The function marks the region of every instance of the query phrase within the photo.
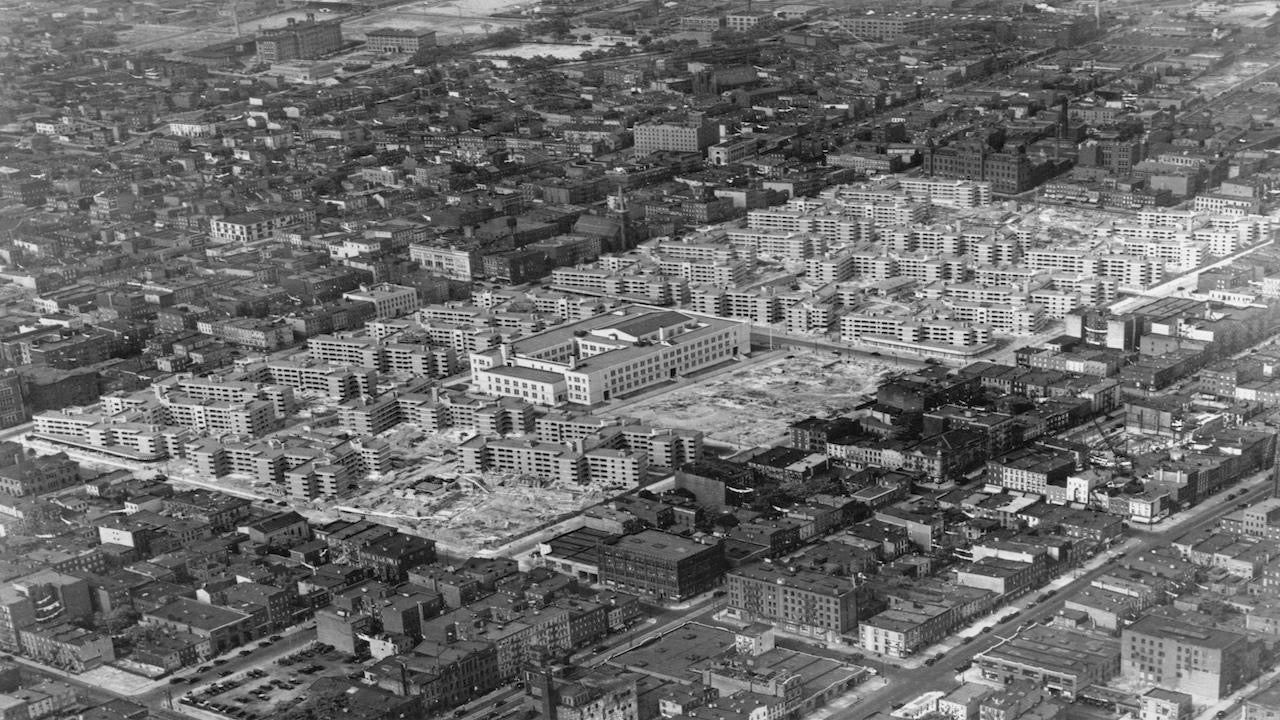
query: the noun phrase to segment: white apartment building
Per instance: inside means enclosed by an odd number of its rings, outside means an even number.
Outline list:
[[[956,179],[928,178],[902,178],[898,180],[898,187],[911,199],[936,205],[957,208],[977,207],[990,205],[992,198],[991,183]]]
[[[420,267],[447,278],[463,281],[470,281],[473,277],[483,274],[479,256],[475,251],[453,248],[438,247],[420,244],[411,244],[409,248],[410,259],[418,263]]]
[[[729,230],[728,236],[731,244],[748,252],[785,259],[802,260],[827,251],[826,239],[809,231],[793,231],[777,229],[748,229]]]
[[[1028,303],[1021,305],[993,303],[951,302],[950,307],[953,320],[968,324],[984,325],[997,332],[1015,335],[1028,335],[1037,332],[1044,327],[1046,319],[1043,307],[1035,303]]]
[[[263,211],[242,213],[212,220],[210,227],[210,238],[215,241],[248,243],[275,237],[291,229],[314,222],[315,214],[313,210],[303,208],[292,211],[267,212]]]
[[[416,288],[388,283],[381,283],[365,289],[344,293],[343,298],[351,300],[358,300],[372,303],[375,307],[375,317],[380,319],[398,317],[414,313],[419,307],[418,295]]]

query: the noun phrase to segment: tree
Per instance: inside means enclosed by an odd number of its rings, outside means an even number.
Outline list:
[[[725,512],[712,519],[712,523],[716,528],[722,531],[726,531],[736,527],[739,523],[738,517],[730,512]]]
[[[110,635],[119,635],[129,628],[135,625],[142,615],[133,606],[123,606],[103,614],[98,618],[97,627],[102,631]]]

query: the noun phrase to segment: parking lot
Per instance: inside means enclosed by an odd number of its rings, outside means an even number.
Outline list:
[[[369,659],[349,656],[323,644],[312,643],[267,665],[232,672],[212,682],[192,690],[178,700],[179,704],[202,708],[245,720],[271,717],[301,703],[306,697],[308,688],[315,679],[326,676],[355,678],[362,676],[365,662]],[[199,669],[206,672],[227,673],[211,665]]]

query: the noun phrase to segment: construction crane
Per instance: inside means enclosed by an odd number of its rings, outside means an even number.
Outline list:
[[[1092,420],[1095,427],[1098,431],[1101,438],[1115,459],[1115,467],[1118,469],[1125,469],[1126,464],[1131,470],[1132,464],[1127,452],[1117,449],[1096,416]]]

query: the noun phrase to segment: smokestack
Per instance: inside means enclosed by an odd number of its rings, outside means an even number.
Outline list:
[[[1067,137],[1069,130],[1068,104],[1069,102],[1068,98],[1064,94],[1059,100],[1058,129],[1060,139],[1064,139]]]
[[[538,680],[542,695],[541,700],[542,716],[542,720],[555,720],[555,715],[554,686],[551,669],[544,667],[538,675]]]
[[[1101,28],[1100,7],[1100,0],[1094,0],[1094,8],[1095,24],[1097,28]]]

